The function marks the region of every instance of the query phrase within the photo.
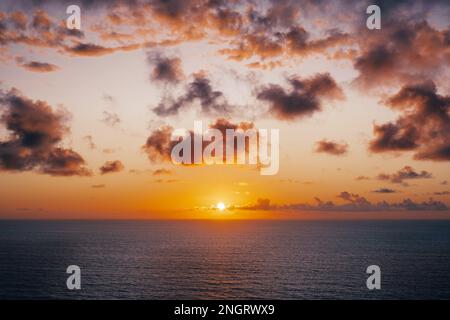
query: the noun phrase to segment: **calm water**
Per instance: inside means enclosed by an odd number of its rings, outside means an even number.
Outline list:
[[[442,298],[450,299],[450,221],[367,221],[353,222],[313,221],[279,222],[267,221],[227,222],[166,222],[138,221],[114,222],[0,221],[0,299],[26,298],[155,299],[232,299],[245,298],[305,299]],[[366,267],[372,264],[380,265],[382,273],[382,288],[379,292],[366,290]],[[80,266],[82,271],[82,290],[74,292],[66,289],[66,267],[72,264]]]

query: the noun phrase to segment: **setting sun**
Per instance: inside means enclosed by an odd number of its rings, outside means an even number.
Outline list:
[[[216,208],[221,211],[224,211],[226,208],[225,204],[223,202],[219,202],[218,204],[217,202]]]

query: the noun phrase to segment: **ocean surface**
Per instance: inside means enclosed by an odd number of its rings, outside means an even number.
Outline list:
[[[259,299],[450,299],[450,221],[176,221],[0,221],[0,299]],[[66,269],[70,264],[81,267],[81,291],[71,291],[66,288]],[[368,290],[366,286],[366,267],[377,264],[381,269],[381,290]]]

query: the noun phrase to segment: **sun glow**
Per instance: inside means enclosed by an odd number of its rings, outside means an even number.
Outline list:
[[[216,208],[221,211],[224,211],[226,209],[226,205],[222,202],[218,202],[220,203],[217,203]]]

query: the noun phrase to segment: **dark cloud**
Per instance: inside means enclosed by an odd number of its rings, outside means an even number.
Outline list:
[[[338,195],[336,197],[341,199],[347,202],[361,206],[369,205],[370,204],[368,200],[363,197],[362,197],[357,194],[350,193],[346,191],[345,191],[343,192],[342,192]]]
[[[229,8],[218,8],[210,17],[210,22],[215,29],[220,30],[220,33],[227,36],[234,36],[240,33],[245,21],[244,22],[245,18],[240,13]]]
[[[444,191],[440,192],[434,192],[433,194],[438,196],[449,195],[450,195],[450,192],[448,191]]]
[[[254,129],[254,125],[252,122],[248,122],[232,123],[232,122],[228,120],[223,118],[219,118],[213,123],[209,125],[210,128],[217,129],[225,136],[226,134],[226,130],[229,129],[237,130],[240,129],[245,130],[243,131],[250,129]]]
[[[363,71],[370,69],[371,58],[377,59],[373,53],[379,45],[384,46],[388,55],[387,60],[401,62],[400,58],[405,52],[405,47],[395,49],[396,43],[402,30],[412,30],[411,47],[418,48],[415,53],[407,54],[404,63],[395,64],[397,75],[414,73],[405,70],[409,68],[420,68],[419,64],[411,64],[411,62],[433,62],[433,56],[440,58],[433,65],[439,65],[448,54],[443,46],[444,42],[435,41],[434,36],[444,38],[433,28],[409,22],[427,18],[430,9],[436,6],[447,10],[449,6],[443,1],[430,1],[420,0],[413,4],[407,1],[377,1],[383,10],[383,32],[368,33],[361,21],[365,19],[364,10],[372,2],[364,1],[357,4],[344,0],[331,3],[314,0],[299,0],[267,1],[262,5],[249,1],[184,0],[84,0],[79,2],[84,10],[102,17],[105,22],[97,31],[100,39],[113,40],[122,43],[139,36],[146,38],[149,34],[142,30],[153,30],[154,24],[159,26],[158,34],[161,38],[151,44],[172,45],[186,41],[203,39],[207,36],[224,43],[227,48],[220,51],[230,58],[238,60],[249,59],[262,60],[296,55],[302,57],[312,54],[323,54],[332,58],[332,51],[347,46],[358,47],[360,52],[354,64],[361,72],[361,80],[370,80],[368,75]],[[67,1],[46,0],[30,1],[24,4],[19,1],[3,0],[4,7],[11,10],[18,9],[25,10],[30,16],[30,20],[16,13],[14,17],[8,17],[8,24],[15,28],[8,35],[11,41],[36,45],[45,43],[74,55],[94,56],[113,53],[118,50],[137,48],[146,43],[132,44],[116,47],[109,47],[98,44],[80,44],[73,46],[64,38],[54,36],[51,40],[32,35],[30,32],[55,34],[54,21],[41,9],[56,5],[61,11],[71,3]],[[359,32],[355,35],[328,28],[330,16],[334,25],[346,24],[349,31]],[[299,24],[310,17],[315,17],[314,25],[322,23],[322,30],[306,30],[307,24]],[[136,28],[126,34],[112,27],[123,27]],[[378,74],[388,72],[383,63]],[[26,28],[29,32],[15,33]],[[435,53],[427,52],[427,47]],[[100,8],[106,12],[95,11]]]
[[[211,31],[220,36],[224,36],[225,40],[232,48],[227,53],[230,57],[242,55],[248,58],[254,56],[265,57],[292,52],[304,55],[310,52],[324,52],[329,48],[337,45],[339,37],[336,32],[321,39],[305,39],[300,45],[295,42],[300,39],[294,35],[294,28],[301,28],[297,24],[300,17],[300,6],[303,10],[307,6],[315,5],[315,1],[302,1],[302,4],[290,1],[279,1],[266,3],[265,9],[258,8],[247,1],[229,2],[212,0],[134,0],[130,1],[122,0],[86,0],[81,2],[82,6],[92,12],[97,8],[107,8],[107,21],[114,26],[125,25],[143,29],[148,23],[156,21],[164,27],[175,40],[169,39],[161,42],[175,43],[193,39],[201,39]],[[33,30],[45,31],[52,30],[52,21],[40,8],[52,5],[62,6],[67,1],[34,1],[26,6],[8,0],[8,7],[24,9],[28,11],[38,8],[35,12],[31,23]],[[113,52],[104,47],[82,46],[73,48],[67,47],[68,52],[77,54],[90,55],[105,54]],[[107,30],[109,34],[117,36],[122,34],[113,30]],[[24,25],[23,19],[16,19],[20,27]],[[98,30],[102,36],[106,30]]]
[[[325,37],[320,39],[314,40],[309,40],[309,35],[304,28],[300,27],[292,27],[287,33],[285,37],[286,41],[287,47],[290,53],[294,55],[306,56],[310,54],[319,53],[325,54],[329,48],[347,45],[351,40],[348,34],[343,33],[338,30],[333,30],[329,31]]]
[[[104,184],[95,184],[97,185],[92,185],[91,188],[96,189],[101,189],[106,187],[106,185]]]
[[[358,181],[366,180],[370,180],[370,177],[364,176],[359,176],[354,179]]]
[[[161,168],[163,169],[158,169],[154,171],[153,171],[152,175],[156,176],[161,175],[169,175],[173,173],[170,170],[166,169]]]
[[[175,19],[179,18],[184,15],[184,16],[188,16],[190,14],[190,10],[194,10],[194,5],[201,5],[203,1],[187,0],[189,1],[177,0],[152,0],[150,2],[155,12],[160,14],[160,15]]]
[[[282,55],[283,51],[282,40],[282,35],[278,33],[268,35],[264,34],[248,34],[239,36],[238,40],[233,41],[234,43],[234,47],[220,50],[219,52],[229,57],[229,59],[239,61],[249,59],[254,56],[258,56],[262,59],[274,58]]]
[[[374,77],[378,80],[374,83],[376,83],[384,78],[389,78],[390,76],[395,74],[394,68],[397,62],[393,56],[391,52],[389,52],[387,48],[382,45],[378,45],[377,47],[372,48],[364,55],[357,58],[354,65],[355,69],[360,70],[360,75],[357,80],[363,82],[366,84],[372,82]]]
[[[284,210],[303,211],[318,211],[357,212],[369,212],[392,211],[448,211],[450,208],[443,202],[430,199],[428,201],[416,202],[407,198],[400,202],[395,202],[389,203],[385,201],[373,203],[362,197],[356,194],[352,194],[347,192],[343,192],[337,196],[346,202],[342,204],[336,204],[331,201],[324,202],[318,198],[315,198],[316,204],[299,203],[278,205],[279,204],[271,204],[270,199],[258,199],[256,204],[245,206],[237,207],[237,209],[250,210],[269,210],[280,211]]]
[[[67,47],[66,50],[68,52],[75,55],[86,56],[99,56],[109,54],[113,52],[114,50],[110,48],[104,47],[103,46],[89,43],[79,43],[76,45],[71,47]]]
[[[397,191],[393,189],[385,188],[380,188],[375,190],[374,190],[371,192],[378,193],[382,193],[386,194],[393,193],[397,193]]]
[[[348,152],[348,144],[344,143],[340,143],[326,140],[321,140],[316,143],[316,147],[315,152],[320,153],[327,153],[333,155],[339,156],[344,155]]]
[[[172,179],[165,179],[167,180],[161,179],[155,179],[154,182],[157,183],[173,183],[180,182],[180,180]]]
[[[291,89],[287,90],[280,86],[274,84],[261,88],[257,93],[258,99],[269,103],[269,112],[277,118],[283,120],[290,120],[310,116],[314,113],[322,110],[322,99],[343,99],[343,93],[341,89],[327,72],[326,74],[317,74],[311,78],[301,79],[298,77],[292,77],[288,79]]]
[[[101,45],[90,43],[78,43],[73,46],[65,46],[64,51],[72,55],[79,56],[91,57],[100,56],[111,54],[118,51],[131,51],[139,49],[142,46],[139,44],[134,44],[124,45],[113,47],[106,47]]]
[[[380,152],[393,151],[410,151],[418,148],[419,147],[416,141],[419,135],[415,127],[411,126],[407,126],[403,127],[402,125],[405,121],[401,121],[397,123],[388,123],[380,125],[375,125],[373,131],[376,138],[370,142],[370,150],[376,153]]]
[[[429,172],[423,170],[419,172],[415,171],[412,167],[408,166],[405,166],[405,167],[396,172],[392,174],[384,174],[386,173],[379,174],[377,178],[380,180],[390,181],[392,183],[403,183],[405,179],[406,180],[419,179],[429,179],[433,178],[433,175]]]
[[[178,114],[180,110],[189,106],[196,101],[199,101],[202,113],[208,115],[226,115],[231,112],[232,108],[226,100],[222,92],[214,90],[209,79],[204,74],[196,74],[193,81],[189,83],[185,90],[185,94],[174,100],[170,99],[165,99],[156,107],[152,110],[159,116],[163,116],[164,117]]]
[[[57,21],[49,17],[45,11],[39,9],[30,15],[30,23],[28,23],[28,15],[21,11],[14,11],[10,13],[5,13],[0,11],[0,44],[4,46],[9,45],[20,44],[32,47],[39,47],[59,49],[63,49],[67,43],[76,40],[82,39],[84,36],[83,32],[76,30],[70,30],[66,28],[63,21]]]
[[[423,0],[369,0],[368,3],[378,5],[381,10],[383,15],[390,19],[396,19],[400,16],[405,17],[403,16],[410,17],[416,15],[420,15],[422,16],[430,12],[430,10],[438,6],[440,10],[448,10],[450,6],[447,0],[435,0],[431,1]]]
[[[60,7],[65,8],[69,5],[74,3],[70,0],[35,0],[23,2],[12,0],[3,0],[9,7],[16,8],[20,8],[24,9],[29,8],[33,9],[45,7],[56,6],[62,6]],[[109,5],[116,5],[121,3],[125,5],[135,5],[141,1],[137,0],[80,0],[76,2],[81,6],[92,9],[98,7]]]
[[[38,100],[34,101],[25,97],[16,89],[0,94],[1,116],[0,121],[10,133],[8,139],[0,142],[0,170],[23,171],[36,169],[40,172],[52,175],[67,176],[75,175],[86,176],[91,174],[85,166],[85,160],[77,153],[69,149],[62,149],[59,145],[65,134],[69,132],[69,128],[65,124],[69,114],[62,110],[54,112],[46,102]]]
[[[14,89],[6,93],[2,93],[0,102],[2,103],[3,112],[1,117],[1,121],[23,147],[36,149],[47,148],[61,141],[64,135],[69,130],[65,123],[69,116],[64,110],[53,111],[47,103],[39,100],[33,101],[21,95],[19,91]]]
[[[235,156],[234,162],[237,162],[238,153],[241,151],[237,147],[237,141],[242,138],[245,142],[245,153],[248,157],[249,149],[249,138],[246,137],[245,132],[250,129],[256,129],[253,122],[247,122],[233,123],[228,120],[223,118],[219,118],[213,123],[209,125],[209,128],[216,129],[220,131],[224,139],[223,144],[223,162],[226,162],[226,151],[227,147],[234,148],[234,152]],[[232,140],[225,140],[226,134],[226,129],[230,129],[234,130],[236,137]],[[259,136],[256,131],[256,143],[259,143]]]
[[[118,172],[123,171],[125,167],[124,167],[123,163],[119,160],[114,160],[116,161],[109,161],[105,162],[105,164],[99,168],[100,172],[102,175],[110,173],[114,173]]]
[[[420,84],[414,85],[406,85],[396,94],[390,97],[386,102],[388,106],[397,111],[403,112],[402,114],[396,121],[374,126],[375,139],[370,142],[370,150],[377,153],[381,152],[398,151],[414,151],[414,158],[421,160],[447,161],[450,160],[450,97],[441,95],[437,93],[437,89],[434,83],[429,80]]]
[[[166,57],[158,53],[151,52],[147,54],[147,60],[153,67],[151,75],[151,80],[169,83],[178,83],[184,76],[181,65],[181,60],[178,58],[174,58]]]
[[[294,1],[284,1],[268,2],[263,9],[244,1],[234,2],[202,0],[141,0],[127,1],[123,0],[99,1],[90,1],[86,0],[83,8],[90,8],[90,12],[95,12],[92,8],[107,8],[107,30],[103,27],[97,31],[101,39],[121,42],[135,38],[133,34],[125,34],[110,28],[116,26],[125,26],[133,27],[142,32],[151,23],[158,22],[168,34],[163,36],[160,45],[171,45],[191,40],[199,40],[210,34],[220,37],[230,48],[220,51],[231,58],[240,60],[255,57],[264,59],[288,54],[304,56],[314,53],[328,54],[328,49],[342,45],[348,42],[348,35],[335,30],[327,31],[323,34],[314,38],[299,25],[300,12],[308,7],[317,6],[316,1],[304,1],[300,4]],[[64,50],[75,55],[93,56],[113,53],[124,48],[112,48],[101,46],[97,44],[80,44],[73,47],[65,44]],[[36,16],[36,28],[42,31],[48,27],[42,17]],[[39,1],[39,4],[55,4],[55,1]],[[32,7],[38,3],[34,3],[27,8]],[[14,8],[18,5],[9,4]]]

